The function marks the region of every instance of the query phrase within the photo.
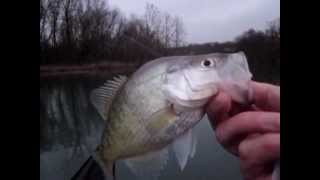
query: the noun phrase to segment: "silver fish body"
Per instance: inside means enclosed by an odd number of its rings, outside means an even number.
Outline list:
[[[251,75],[244,54],[240,53],[228,54],[217,53],[204,55],[190,56],[177,56],[160,58],[152,61],[144,65],[129,78],[119,77],[111,81],[101,88],[96,89],[92,94],[92,100],[94,105],[106,120],[106,125],[100,146],[97,153],[108,174],[112,173],[112,168],[115,161],[122,159],[128,159],[133,158],[128,165],[139,174],[141,168],[141,164],[153,164],[154,168],[152,170],[158,173],[160,168],[166,163],[162,160],[166,155],[165,147],[173,143],[179,145],[175,145],[178,152],[177,157],[184,168],[188,154],[192,154],[195,144],[192,137],[186,134],[201,120],[204,115],[203,108],[207,101],[220,90],[227,91],[237,101],[244,103],[249,100],[250,92],[248,84],[251,78]],[[189,144],[194,144],[188,146],[189,152],[180,147]],[[178,139],[185,139],[178,143],[174,143]],[[163,157],[158,160],[157,155]]]

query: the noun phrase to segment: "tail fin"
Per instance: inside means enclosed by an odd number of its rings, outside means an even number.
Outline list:
[[[88,158],[88,159],[82,166],[78,171],[71,179],[72,180],[115,180],[115,166],[113,162],[111,175],[108,171],[104,171],[99,164],[92,156]]]

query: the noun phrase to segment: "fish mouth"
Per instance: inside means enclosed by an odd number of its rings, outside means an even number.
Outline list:
[[[189,98],[189,96],[184,96],[178,94],[180,93],[173,93],[169,91],[165,88],[164,87],[163,92],[166,97],[171,103],[178,104],[178,105],[191,108],[196,107],[200,107],[206,104],[209,99],[210,98],[201,98],[197,99],[193,98]]]
[[[192,100],[186,100],[177,98],[176,97],[173,101],[178,104],[182,106],[192,108],[201,107],[205,105],[209,99],[209,98],[204,99]]]
[[[200,88],[192,88],[187,78],[184,74],[183,76],[180,80],[180,81],[184,81],[184,86],[182,87],[175,87],[175,84],[170,84],[164,85],[163,90],[164,93],[170,102],[186,107],[193,108],[201,107],[205,105],[212,96],[217,93],[218,89],[217,86],[213,86],[212,84],[207,84],[207,85]]]

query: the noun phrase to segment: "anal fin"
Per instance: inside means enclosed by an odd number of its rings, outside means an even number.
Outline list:
[[[272,175],[272,180],[280,180],[280,161],[276,162]]]
[[[196,138],[193,134],[191,128],[187,133],[181,136],[173,142],[173,149],[175,153],[177,160],[181,170],[183,170],[185,167],[189,158],[191,158],[195,155],[196,149]]]
[[[142,156],[139,156],[127,159],[126,160],[125,162],[132,172],[140,179],[156,180],[160,175],[160,171],[164,168],[167,163],[168,159],[168,152],[167,148],[165,148],[159,151],[153,152],[152,152]]]

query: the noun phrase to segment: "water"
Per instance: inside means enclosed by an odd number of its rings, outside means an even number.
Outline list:
[[[40,180],[69,180],[89,156],[99,142],[102,133],[103,121],[89,102],[89,91],[102,84],[107,79],[95,79],[84,78],[80,79],[71,79],[49,80],[41,82],[40,93]],[[217,180],[241,180],[242,178],[240,173],[239,162],[235,157],[225,151],[217,142],[208,120],[204,119],[194,128],[198,138],[197,151],[194,158],[189,161],[183,172],[180,172],[179,167],[172,152],[170,152],[170,158],[167,166],[161,173],[160,179],[172,180],[174,179],[195,180],[204,180],[208,179]],[[122,161],[117,162],[117,174],[118,180],[136,179]]]

